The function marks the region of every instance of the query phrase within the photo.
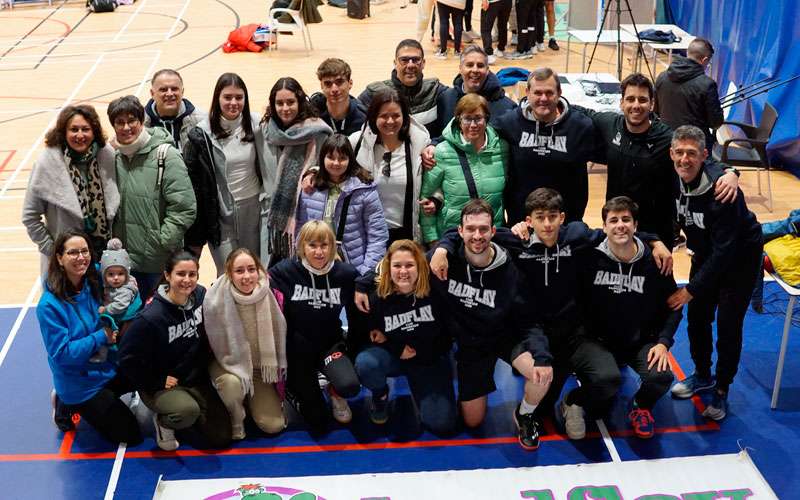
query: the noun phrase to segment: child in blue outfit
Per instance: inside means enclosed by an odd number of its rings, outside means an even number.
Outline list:
[[[141,308],[142,304],[135,278],[130,275],[130,259],[129,255],[118,238],[113,238],[107,243],[107,248],[103,253],[100,260],[100,271],[104,284],[103,305],[98,308],[101,319],[113,330],[118,332],[122,330],[125,324],[132,319]],[[102,363],[107,359],[109,346],[101,346],[89,361],[95,363]]]

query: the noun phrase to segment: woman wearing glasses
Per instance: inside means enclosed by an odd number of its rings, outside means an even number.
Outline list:
[[[437,242],[444,231],[459,224],[461,208],[472,198],[483,198],[491,204],[495,214],[494,224],[499,227],[503,222],[503,193],[505,185],[505,172],[508,159],[508,145],[488,123],[490,116],[488,102],[479,94],[467,94],[457,102],[453,119],[443,131],[444,141],[436,146],[435,155],[436,164],[431,170],[424,172],[420,196],[424,199],[430,199],[441,206],[435,215],[423,214],[420,221],[425,242],[431,244]]]
[[[426,129],[411,118],[407,102],[401,98],[397,91],[387,87],[375,93],[372,98],[367,114],[367,122],[360,132],[350,135],[350,141],[353,146],[358,164],[371,173],[375,180],[389,232],[389,243],[401,239],[411,239],[421,242],[421,233],[419,227],[419,195],[422,177],[421,152],[431,141]]]
[[[340,134],[334,134],[324,141],[320,151],[319,160],[320,169],[314,180],[314,190],[310,193],[302,192],[298,203],[297,226],[302,227],[304,223],[310,220],[322,220],[334,228],[337,242],[340,246],[337,250],[344,261],[354,266],[361,274],[373,269],[383,255],[388,237],[387,228],[383,210],[372,175],[358,165],[347,137]]]
[[[106,439],[115,443],[126,442],[130,447],[143,441],[136,418],[126,405],[118,397],[133,390],[129,381],[117,372],[117,350],[109,350],[104,361],[91,360],[101,347],[107,347],[116,343],[116,332],[101,324],[98,309],[102,304],[102,288],[99,274],[93,262],[89,236],[75,230],[68,230],[57,237],[53,245],[46,278],[45,288],[36,310],[55,389],[52,396],[55,424],[63,431],[74,429],[70,416],[76,412]]]
[[[38,246],[41,256],[41,275],[45,274],[52,254],[55,237],[70,228],[85,231],[96,254],[100,255],[111,235],[111,228],[120,200],[117,188],[113,148],[107,142],[98,116],[93,106],[83,105],[67,106],[60,112],[55,125],[45,136],[46,147],[37,160],[30,177],[23,207],[22,221],[32,241]]]

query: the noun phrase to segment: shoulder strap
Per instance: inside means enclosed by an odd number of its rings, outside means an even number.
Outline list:
[[[164,143],[159,146],[157,150],[157,164],[158,168],[157,183],[157,187],[160,189],[162,185],[164,171],[165,169],[166,157],[170,144]]]
[[[462,170],[467,186],[470,196],[470,198],[475,199],[479,198],[475,182],[473,177],[467,160],[466,155],[460,148],[454,148],[457,154]]]
[[[352,193],[346,195],[343,201],[338,223],[336,230],[336,241],[337,245],[341,245],[345,228],[347,214],[352,195]]]

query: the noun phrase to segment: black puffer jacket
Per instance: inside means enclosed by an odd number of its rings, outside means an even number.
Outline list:
[[[702,129],[707,134],[707,144],[712,137],[708,129],[717,129],[724,120],[723,112],[720,105],[717,85],[714,80],[705,75],[703,66],[691,59],[683,57],[677,55],[667,70],[659,75],[655,82],[656,92],[656,101],[655,110],[660,116],[663,121],[673,129],[683,125],[693,125]]]
[[[221,235],[219,202],[211,142],[205,131],[199,127],[195,127],[188,133],[188,142],[184,145],[183,156],[194,191],[197,202],[197,213],[195,221],[185,234],[184,243],[188,246],[202,246],[207,242],[216,246],[220,245]]]

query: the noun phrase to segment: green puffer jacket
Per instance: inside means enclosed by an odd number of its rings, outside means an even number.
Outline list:
[[[196,201],[192,185],[181,155],[172,145],[172,138],[164,128],[147,129],[151,136],[150,140],[130,159],[116,151],[116,167],[117,183],[120,195],[120,204],[113,226],[113,235],[121,239],[131,258],[133,270],[146,273],[160,273],[170,252],[182,246],[184,234],[194,221],[196,213]],[[167,152],[161,187],[158,187],[157,149],[162,143],[171,144]]]
[[[470,143],[464,141],[457,125],[451,120],[441,135],[445,140],[437,145],[435,151],[436,165],[429,171],[424,171],[420,195],[421,199],[431,197],[440,189],[443,196],[443,204],[434,216],[428,216],[421,213],[420,220],[424,242],[438,240],[444,231],[459,224],[461,208],[470,200],[469,192],[455,147],[462,150],[466,155],[479,196],[489,202],[495,213],[494,222],[496,227],[502,225],[504,220],[503,194],[509,149],[507,143],[501,139],[491,126],[486,127],[487,142],[484,148],[477,154]]]

